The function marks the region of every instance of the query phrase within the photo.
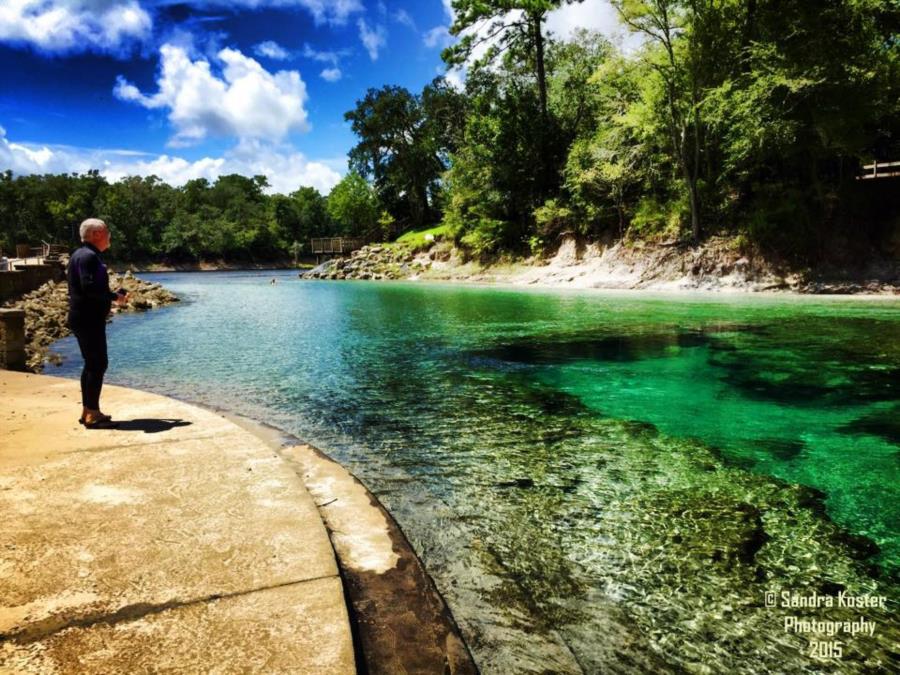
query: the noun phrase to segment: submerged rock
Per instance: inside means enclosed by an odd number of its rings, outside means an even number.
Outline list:
[[[508,481],[504,481],[497,483],[497,487],[504,488],[531,488],[535,486],[534,480],[530,478],[518,478]]]
[[[691,492],[673,492],[655,494],[655,500],[667,502],[649,505],[649,510],[669,513],[674,519],[666,531],[667,545],[676,551],[670,551],[672,562],[690,560],[693,565],[698,560],[729,566],[753,564],[756,554],[770,538],[763,525],[760,509],[751,504],[724,498],[713,501],[707,496]],[[755,575],[756,569],[744,568],[748,572]]]

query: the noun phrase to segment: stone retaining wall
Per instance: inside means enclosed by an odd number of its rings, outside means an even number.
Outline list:
[[[64,278],[65,271],[61,265],[27,265],[17,264],[14,271],[0,272],[0,303],[19,297],[38,288],[48,281],[58,281]]]

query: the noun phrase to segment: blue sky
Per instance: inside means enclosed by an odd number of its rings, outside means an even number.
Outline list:
[[[12,169],[15,174],[73,172],[98,169],[112,181],[126,175],[157,175],[175,186],[195,177],[214,178],[224,173],[266,174],[274,191],[288,192],[309,184],[326,193],[346,171],[346,154],[356,140],[342,117],[369,88],[395,83],[416,91],[445,70],[439,53],[451,38],[446,31],[452,20],[451,0],[189,0],[1,0],[0,7],[0,170]],[[586,0],[558,10],[548,21],[548,29],[563,37],[580,25],[614,34],[619,26],[608,0]],[[465,77],[463,71],[449,74],[457,85]]]

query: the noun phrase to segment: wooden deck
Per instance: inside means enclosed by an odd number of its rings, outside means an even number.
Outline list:
[[[34,247],[27,244],[17,244],[15,248],[15,256],[10,256],[9,270],[13,269],[12,263],[35,264],[50,264],[58,262],[62,256],[69,253],[70,247],[64,244],[55,244],[46,242],[42,242],[42,246]]]
[[[361,238],[350,238],[339,237],[335,238],[317,238],[311,239],[311,251],[316,257],[318,265],[320,256],[340,256],[347,255],[360,248],[365,245],[365,240]]]

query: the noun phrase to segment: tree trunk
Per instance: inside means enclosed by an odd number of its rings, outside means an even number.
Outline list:
[[[694,180],[688,179],[689,192],[691,212],[692,236],[694,243],[698,243],[700,238],[700,225],[698,211],[699,207],[697,194],[696,183]]]
[[[680,148],[678,148],[683,177],[689,193],[689,198],[691,214],[691,226],[692,238],[695,243],[699,242],[700,236],[699,203],[696,185],[697,178],[696,174],[691,172],[687,156],[686,141],[687,130],[685,126],[682,126]]]
[[[416,189],[418,206],[416,216],[418,226],[422,226],[428,219],[429,213],[429,207],[427,194],[427,190],[423,184],[417,184]]]
[[[543,12],[535,12],[530,15],[532,26],[535,49],[536,70],[541,118],[540,159],[540,174],[538,184],[538,191],[541,200],[545,199],[549,180],[550,169],[549,165],[547,137],[548,125],[547,94],[546,78],[544,60],[544,44],[541,27]]]
[[[754,40],[756,36],[756,22],[757,0],[748,0],[746,4],[746,12],[741,43],[741,72],[745,74],[749,73],[751,69],[751,60],[749,54],[750,45]]]
[[[538,84],[541,113],[542,120],[546,123],[548,114],[547,107],[547,95],[546,78],[544,60],[544,42],[541,27],[543,13],[536,12],[531,15],[536,62],[536,72]]]

